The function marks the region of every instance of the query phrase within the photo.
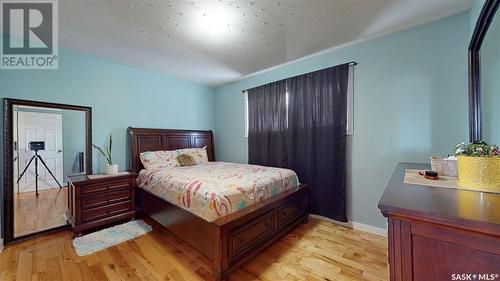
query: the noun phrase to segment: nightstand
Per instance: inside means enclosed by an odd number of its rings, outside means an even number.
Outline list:
[[[127,174],[111,176],[101,176],[90,178],[87,175],[68,177],[68,186],[69,190],[68,203],[68,210],[66,214],[69,222],[73,228],[73,232],[78,235],[87,230],[127,219],[133,219],[135,215],[135,190],[136,184],[135,180],[137,176],[135,173],[127,173]]]

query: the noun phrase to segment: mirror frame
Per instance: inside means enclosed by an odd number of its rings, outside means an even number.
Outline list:
[[[85,112],[85,130],[86,134],[85,141],[85,150],[86,154],[85,165],[86,173],[91,175],[92,171],[92,107],[35,101],[4,98],[3,117],[4,115],[3,130],[3,201],[4,205],[3,210],[3,219],[2,228],[4,243],[6,245],[46,234],[56,232],[68,228],[69,224],[18,237],[14,237],[14,206],[13,201],[14,197],[13,186],[14,181],[13,176],[12,165],[14,157],[13,144],[13,108],[15,105],[41,107],[81,111]]]
[[[468,98],[469,116],[469,141],[474,142],[482,139],[481,107],[480,60],[480,51],[483,41],[493,19],[500,5],[500,0],[486,0],[478,17],[474,31],[472,35],[468,51],[469,79],[469,94]]]

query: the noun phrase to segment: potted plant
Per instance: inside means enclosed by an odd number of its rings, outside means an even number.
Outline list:
[[[109,140],[109,145],[107,146],[105,151],[100,147],[94,144],[93,143],[93,147],[97,149],[105,158],[107,162],[105,174],[110,175],[112,175],[118,173],[118,166],[117,164],[113,164],[112,159],[112,136],[110,133]]]
[[[498,147],[494,145],[490,145],[483,141],[479,141],[466,145],[464,143],[458,144],[455,151],[455,155],[457,156],[458,174],[458,178],[457,182],[459,186],[488,191],[500,192],[500,151]]]

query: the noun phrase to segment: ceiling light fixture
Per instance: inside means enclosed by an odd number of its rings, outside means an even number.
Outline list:
[[[232,12],[232,8],[226,6],[218,3],[215,3],[211,1],[207,1],[207,5],[203,5],[198,12],[193,15],[194,17],[193,21],[194,21],[195,32],[198,36],[203,35],[208,36],[213,39],[221,39],[227,37],[235,28],[235,13]]]

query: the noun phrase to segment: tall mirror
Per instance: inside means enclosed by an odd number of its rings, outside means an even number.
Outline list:
[[[469,111],[469,140],[472,142],[482,140],[492,144],[500,145],[500,127],[498,124],[500,114],[496,108],[500,101],[500,81],[498,77],[500,73],[500,16],[497,14],[500,6],[500,0],[485,0],[474,29],[469,46],[469,95],[468,99]]]
[[[481,93],[482,133],[482,137],[486,142],[498,145],[500,145],[500,64],[500,16],[498,10],[497,10],[484,37],[480,52],[480,77]]]
[[[6,243],[67,226],[66,212],[68,208],[68,196],[67,177],[71,176],[91,173],[91,149],[90,145],[91,131],[91,109],[87,107],[10,99],[5,99],[4,106],[5,145],[4,150],[4,189],[5,217],[4,226]]]

